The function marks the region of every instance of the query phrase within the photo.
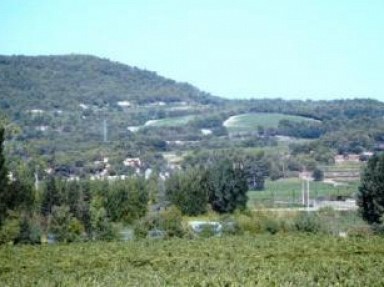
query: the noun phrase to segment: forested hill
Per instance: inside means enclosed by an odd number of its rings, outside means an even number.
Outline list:
[[[73,109],[80,104],[98,106],[113,105],[120,101],[128,101],[134,104],[147,104],[157,102],[184,102],[198,104],[218,103],[222,100],[199,90],[191,85],[164,78],[155,73],[97,57],[84,55],[64,55],[60,56],[0,56],[0,108],[3,110],[16,107],[24,109],[33,107],[41,109]]]

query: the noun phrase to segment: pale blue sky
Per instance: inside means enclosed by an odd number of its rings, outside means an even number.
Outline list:
[[[95,55],[153,71],[178,81],[188,82],[215,95],[231,98],[243,98],[280,97],[290,99],[321,99],[367,97],[384,100],[384,0],[189,0],[104,0],[0,0],[0,54],[7,55],[15,54],[34,55],[81,53]]]

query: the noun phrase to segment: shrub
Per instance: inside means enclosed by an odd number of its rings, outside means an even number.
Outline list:
[[[372,236],[374,233],[371,227],[367,226],[356,226],[351,228],[347,231],[347,235],[350,237],[360,238],[364,238]]]
[[[21,222],[20,227],[20,232],[18,236],[15,241],[15,243],[30,244],[37,244],[41,243],[41,238],[42,232],[41,227],[39,223],[37,218],[29,218],[25,216],[24,216]]]
[[[263,222],[263,230],[271,234],[275,234],[280,231],[280,226],[279,222],[275,219],[271,218],[265,218]]]
[[[73,217],[69,210],[69,206],[55,206],[53,209],[52,220],[52,224],[50,227],[50,231],[55,235],[55,239],[62,242],[72,242],[81,240],[81,236],[84,232],[84,227],[79,220]]]
[[[251,213],[247,214],[242,212],[240,213],[235,214],[235,220],[238,227],[238,233],[240,233],[257,234],[262,232],[262,225],[260,219]]]
[[[319,218],[317,214],[313,213],[307,213],[303,212],[298,214],[298,215],[294,220],[294,225],[297,231],[301,232],[310,233],[318,233],[322,231],[323,231],[323,227]]]
[[[165,232],[167,237],[182,237],[186,234],[182,224],[182,214],[180,210],[175,206],[171,206],[165,210],[160,212],[156,214],[151,214],[138,220],[134,226],[134,232],[136,238],[143,238],[148,237],[152,230],[152,234]]]
[[[0,244],[10,243],[14,243],[15,239],[16,239],[20,232],[20,223],[19,219],[15,218],[9,218],[7,219],[6,219],[1,227],[0,232]]]

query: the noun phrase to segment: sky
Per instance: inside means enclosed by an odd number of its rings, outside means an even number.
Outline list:
[[[182,82],[188,82],[214,95],[229,98],[272,98],[325,100],[339,98],[373,98],[384,101],[384,0],[156,0],[0,0],[0,55],[31,55],[90,54],[156,72],[160,75]]]

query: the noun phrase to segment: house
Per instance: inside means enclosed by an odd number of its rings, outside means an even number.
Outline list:
[[[118,106],[123,107],[130,107],[131,105],[132,104],[128,101],[118,101],[117,104]]]
[[[123,162],[124,166],[127,166],[137,168],[141,167],[141,163],[142,165],[140,158],[126,158]]]

